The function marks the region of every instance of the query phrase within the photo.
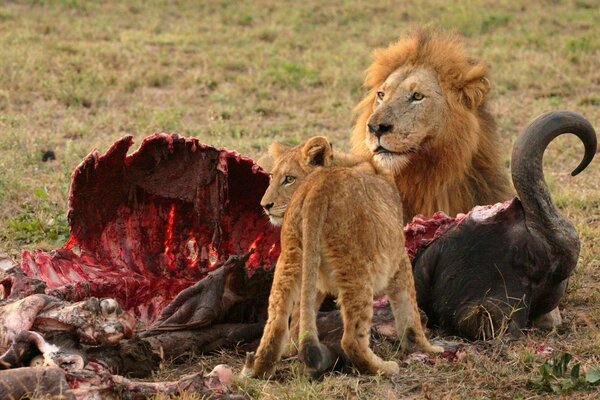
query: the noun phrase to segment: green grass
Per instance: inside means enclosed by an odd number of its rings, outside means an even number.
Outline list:
[[[120,2],[39,0],[1,3],[0,17],[0,251],[16,257],[23,248],[53,248],[66,237],[66,214],[70,173],[93,147],[103,151],[120,136],[133,133],[136,143],[153,132],[178,132],[217,146],[225,146],[257,158],[274,139],[297,143],[316,133],[329,136],[337,148],[348,150],[353,108],[364,93],[362,78],[373,48],[386,45],[416,26],[436,26],[461,32],[471,55],[484,59],[491,69],[491,105],[502,137],[506,162],[514,139],[529,120],[543,112],[560,108],[579,112],[600,128],[600,14],[595,0],[517,2],[506,0],[349,2],[340,0],[279,3],[264,0],[244,3],[233,1],[134,1]],[[573,138],[560,139],[546,152],[545,169],[557,205],[578,227],[582,243],[580,262],[562,305],[565,323],[558,332],[547,334],[535,332],[519,342],[468,345],[468,357],[461,363],[404,366],[400,377],[393,379],[334,373],[321,382],[306,381],[296,360],[282,362],[280,378],[272,382],[237,380],[239,390],[256,398],[302,398],[533,398],[546,394],[529,383],[541,380],[538,370],[549,359],[527,348],[527,341],[541,342],[573,355],[583,368],[600,365],[600,163],[598,159],[576,179],[567,176],[581,158],[581,149]],[[57,161],[41,162],[42,150],[55,150]],[[242,356],[232,352],[226,358],[239,372]],[[576,394],[596,399],[599,389],[587,387]],[[392,345],[381,344],[377,351],[393,357]],[[216,363],[218,357],[203,360],[207,365]]]

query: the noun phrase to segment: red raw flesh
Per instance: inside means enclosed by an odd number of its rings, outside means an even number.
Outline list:
[[[184,139],[176,135],[156,134],[145,139],[139,150],[128,156],[128,151],[133,142],[130,136],[119,139],[103,156],[93,150],[73,172],[69,203],[70,238],[62,248],[52,253],[23,251],[22,268],[26,274],[44,280],[48,287],[47,292],[75,302],[89,296],[112,297],[146,323],[152,322],[175,295],[204,277],[214,265],[233,255],[247,253],[250,248],[257,249],[245,265],[249,275],[258,267],[273,268],[279,254],[278,231],[271,226],[263,215],[259,202],[269,182],[268,175],[250,159],[233,152],[204,145],[192,138]]]
[[[418,250],[428,246],[432,242],[451,228],[462,222],[466,216],[465,214],[460,214],[455,218],[447,216],[444,212],[438,211],[431,217],[426,217],[422,215],[415,216],[411,222],[404,227],[405,245],[407,251],[410,259],[414,259]]]
[[[458,225],[466,219],[470,218],[483,223],[487,219],[506,209],[513,201],[513,199],[491,205],[476,206],[466,214],[460,213],[455,217],[450,217],[441,211],[437,212],[431,217],[426,217],[422,215],[415,216],[412,221],[404,227],[405,243],[406,250],[412,262],[416,256],[418,251],[425,248],[438,238],[443,235],[452,228]]]

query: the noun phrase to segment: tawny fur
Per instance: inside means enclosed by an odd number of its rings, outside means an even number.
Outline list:
[[[353,153],[373,157],[376,162],[392,171],[403,202],[405,221],[417,214],[431,215],[440,210],[452,215],[468,211],[476,205],[491,204],[509,199],[513,194],[501,156],[501,148],[493,119],[488,112],[485,99],[490,87],[485,65],[466,56],[458,37],[447,33],[421,31],[386,48],[375,50],[373,62],[366,72],[365,85],[371,92],[355,107],[358,116],[352,135]],[[367,128],[367,124],[382,124],[394,126],[380,138],[383,146],[390,153],[378,154],[374,151],[377,146],[376,138]],[[409,96],[416,92],[425,96],[419,102]],[[383,93],[383,99],[378,98],[378,92]]]
[[[320,372],[331,366],[334,360],[326,347],[319,343],[315,313],[318,294],[325,293],[335,295],[342,312],[344,331],[341,343],[344,353],[356,368],[365,373],[397,374],[400,366],[394,361],[384,361],[373,353],[369,346],[373,296],[384,293],[389,296],[402,346],[430,352],[441,352],[442,348],[430,344],[424,334],[416,302],[416,297],[411,265],[404,248],[404,239],[402,231],[402,211],[400,198],[391,176],[382,172],[376,172],[374,166],[368,163],[346,168],[332,166],[333,151],[324,137],[311,138],[306,144],[286,150],[271,148],[270,153],[275,156],[271,183],[261,202],[275,223],[284,212],[281,240],[282,251],[277,263],[269,301],[268,318],[256,355],[250,355],[242,373],[248,376],[269,376],[288,343],[289,331],[288,321],[295,302],[300,298],[300,357],[310,369]]]
[[[299,183],[316,167],[309,164],[306,160],[302,163],[298,163],[293,157],[286,158],[282,157],[285,152],[291,150],[292,146],[286,145],[279,142],[273,142],[269,147],[267,152],[258,159],[257,164],[266,171],[272,171],[276,160],[281,160],[280,169],[291,169]],[[298,185],[290,187],[282,185],[278,186],[270,186],[263,197],[262,204],[274,203],[274,208],[264,212],[275,226],[281,225],[284,212],[288,205],[293,192]],[[346,153],[334,150],[329,156],[332,165],[337,166],[358,168],[370,172],[375,172],[369,157],[351,153]],[[284,357],[291,357],[297,355],[298,345],[297,341],[299,330],[299,321],[300,315],[299,302],[296,302],[292,313],[290,327],[291,338],[288,346],[284,352]],[[326,294],[321,294],[317,298],[316,307],[317,311],[325,298]],[[317,150],[321,148],[319,138],[314,142],[310,141],[306,142],[307,150],[311,142],[315,144]],[[296,148],[297,153],[302,145]]]

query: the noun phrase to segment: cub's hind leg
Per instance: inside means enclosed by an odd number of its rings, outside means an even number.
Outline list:
[[[338,284],[338,300],[342,314],[344,330],[341,345],[344,352],[353,365],[361,372],[374,374],[380,372],[389,375],[399,374],[399,365],[394,361],[385,361],[373,353],[369,345],[373,312],[373,291],[368,282],[362,280],[358,282]],[[349,264],[353,266],[362,264]],[[342,273],[341,279],[345,280]]]
[[[389,299],[394,315],[398,335],[401,341],[401,347],[405,349],[418,350],[435,353],[445,351],[442,347],[430,344],[425,335],[421,321],[416,299],[416,294],[412,268],[408,258],[405,253],[402,258],[400,267],[391,279],[385,292]]]
[[[283,352],[283,357],[290,357],[294,356],[298,353],[299,345],[300,312],[300,303],[301,302],[297,301],[294,306],[291,317],[290,324],[290,339],[288,348]],[[315,312],[318,312],[324,300],[326,299],[327,295],[319,291],[317,294],[315,305]]]
[[[269,298],[268,317],[259,346],[256,353],[248,353],[245,365],[242,371],[242,375],[252,377],[267,377],[272,374],[275,364],[279,361],[284,350],[289,341],[289,318],[294,304],[294,300],[298,298],[301,278],[301,247],[298,245],[280,255],[275,270],[274,278]]]

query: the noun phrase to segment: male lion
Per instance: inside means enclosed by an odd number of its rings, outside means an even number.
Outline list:
[[[355,107],[359,114],[352,135],[353,152],[359,155],[370,156],[380,165],[392,171],[402,198],[405,222],[417,214],[431,215],[437,211],[443,211],[451,215],[468,211],[476,205],[491,204],[509,199],[513,195],[502,160],[495,124],[486,107],[485,98],[490,86],[484,65],[467,57],[456,36],[434,32],[421,32],[374,52],[374,61],[366,72],[365,85],[371,92]]]
[[[355,168],[332,167],[333,151],[325,137],[314,137],[304,144],[279,153],[271,149],[274,160],[271,183],[261,203],[272,222],[279,223],[283,217],[281,237],[282,251],[277,263],[269,300],[268,318],[256,355],[249,354],[242,375],[263,377],[270,374],[288,342],[289,331],[288,320],[300,290],[300,357],[308,367],[318,373],[330,367],[335,361],[330,350],[319,342],[316,324],[316,306],[317,292],[335,294],[341,309],[344,329],[341,346],[348,359],[362,372],[373,373],[397,374],[400,366],[394,361],[384,361],[373,353],[369,346],[369,340],[373,307],[373,295],[387,293],[393,310],[398,333],[404,347],[416,347],[427,352],[442,352],[442,347],[430,345],[424,334],[416,302],[414,284],[410,262],[404,249],[404,239],[402,231],[402,211],[400,198],[390,174],[377,173],[370,164],[360,164]]]

